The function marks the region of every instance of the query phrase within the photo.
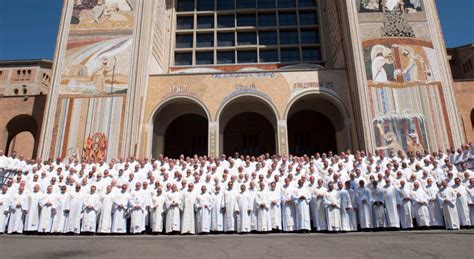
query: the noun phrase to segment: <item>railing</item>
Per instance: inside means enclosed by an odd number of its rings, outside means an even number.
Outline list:
[[[5,184],[8,179],[15,174],[15,171],[13,170],[8,170],[1,168],[0,169],[0,185],[1,185]]]

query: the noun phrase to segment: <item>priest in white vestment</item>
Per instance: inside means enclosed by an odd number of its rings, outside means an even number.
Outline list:
[[[316,199],[315,204],[315,208],[313,222],[315,225],[317,231],[328,231],[327,224],[326,207],[324,203],[324,198],[326,194],[327,190],[327,189],[324,185],[324,180],[322,179],[318,179],[317,186],[314,190],[314,194]]]
[[[440,188],[437,196],[438,200],[443,212],[443,216],[445,221],[445,225],[446,229],[455,230],[460,228],[459,218],[456,206],[456,199],[457,201],[456,193],[448,184],[448,180],[443,180],[441,184],[442,184],[441,188]]]
[[[352,230],[351,223],[351,212],[353,207],[352,206],[351,200],[348,192],[344,188],[342,181],[338,181],[338,188],[339,196],[341,201],[340,205],[341,219],[341,231],[350,231]]]
[[[12,196],[8,193],[8,189],[7,185],[2,185],[2,189],[0,193],[0,234],[4,233],[6,229],[10,214],[10,207],[9,209],[10,203],[10,196]]]
[[[38,231],[39,224],[40,208],[41,210],[40,203],[40,202],[43,198],[43,194],[40,190],[40,185],[36,184],[32,193],[29,194],[28,209],[27,208],[28,213],[26,214],[25,221],[24,231],[29,232],[34,232]]]
[[[75,191],[72,191],[70,195],[70,209],[67,227],[66,228],[66,233],[70,233],[79,234],[81,230],[80,226],[81,226],[82,215],[84,199],[84,194],[81,190],[81,186],[82,185],[78,184],[75,187]]]
[[[398,190],[395,185],[393,185],[390,178],[386,178],[388,179],[385,179],[385,184],[383,187],[383,192],[385,209],[387,222],[387,226],[388,228],[392,228],[399,229],[400,227],[400,221],[398,209],[398,202],[400,199]]]
[[[458,177],[455,178],[455,183],[452,187],[453,190],[456,194],[457,199],[456,200],[456,206],[458,213],[461,228],[462,227],[470,227],[471,225],[469,205],[470,194],[468,192],[466,187],[461,183],[461,179]]]
[[[210,233],[211,229],[211,219],[213,200],[212,194],[208,192],[206,185],[201,185],[201,192],[196,198],[195,209],[196,207],[196,216],[197,232],[200,234],[205,234]]]
[[[145,222],[144,217],[145,219],[146,201],[146,194],[141,188],[141,183],[137,182],[135,185],[135,190],[131,192],[131,195],[129,203],[130,205],[130,232],[133,234],[142,234],[145,230]]]
[[[398,199],[400,223],[402,229],[411,229],[414,227],[413,224],[413,211],[411,190],[406,184],[405,180],[401,179],[399,183],[400,185],[398,189]]]
[[[182,211],[181,216],[181,234],[195,234],[195,212],[196,194],[194,191],[194,183],[189,183],[186,191],[182,193],[181,197],[180,210]]]
[[[40,202],[41,212],[40,211],[39,225],[38,232],[45,233],[51,233],[52,229],[53,222],[55,215],[57,212],[57,197],[55,193],[53,193],[53,188],[51,185],[47,187],[47,190]]]
[[[60,191],[56,196],[56,212],[53,221],[52,232],[55,233],[65,233],[68,221],[70,209],[70,203],[69,194],[67,191],[67,186],[63,185],[60,187]]]
[[[251,230],[251,214],[254,207],[254,201],[251,194],[247,190],[245,184],[242,184],[240,188],[241,190],[236,199],[235,207],[235,211],[237,219],[237,232],[242,233],[249,233]]]
[[[163,233],[164,225],[165,214],[166,210],[165,206],[166,198],[166,194],[163,194],[162,188],[158,187],[157,191],[155,196],[152,197],[151,208],[151,228],[153,233]]]
[[[334,183],[329,181],[328,185],[328,189],[325,195],[324,202],[325,202],[327,217],[328,231],[335,232],[342,230],[341,215],[341,202],[340,193],[334,189]]]
[[[430,221],[430,217],[428,205],[429,200],[428,196],[424,190],[420,187],[420,182],[416,181],[413,186],[413,188],[411,192],[411,198],[413,202],[414,212],[416,219],[416,220],[418,227],[429,227]]]
[[[365,183],[364,179],[359,181],[359,186],[356,190],[356,198],[358,209],[359,223],[361,230],[367,230],[373,228],[372,219],[371,196],[371,194],[370,190],[366,187],[365,188]]]
[[[289,178],[285,178],[285,183],[282,187],[281,191],[282,203],[282,228],[284,232],[289,232],[296,231],[295,206],[294,207],[293,198],[294,188],[290,185],[291,180]]]
[[[233,188],[233,183],[234,182],[230,181],[228,183],[228,187],[224,192],[221,205],[224,212],[224,231],[227,232],[234,232],[236,231],[236,227],[235,225],[236,221],[235,208],[236,199],[238,194]]]
[[[178,233],[180,230],[181,225],[180,216],[180,208],[181,199],[180,194],[178,191],[176,184],[173,184],[171,188],[171,192],[167,193],[167,198],[165,203],[166,209],[166,225],[165,232],[168,233]]]
[[[223,200],[223,193],[221,189],[220,185],[217,185],[212,195],[213,197],[212,214],[211,231],[214,232],[222,232],[224,229],[224,212],[222,208]]]
[[[257,210],[257,231],[260,232],[268,232],[272,230],[271,224],[270,209],[271,202],[270,197],[267,190],[265,189],[266,185],[264,182],[260,182],[259,185],[259,191],[257,191],[255,198],[255,206]],[[308,213],[309,215],[309,211],[308,209]]]
[[[99,194],[96,191],[97,189],[95,185],[90,186],[90,192],[84,196],[83,211],[83,215],[81,232],[86,233],[95,233],[97,229],[97,221],[100,211],[101,207],[100,198]]]
[[[111,233],[112,229],[112,214],[114,205],[114,201],[116,198],[116,196],[114,192],[112,192],[112,187],[113,186],[109,185],[106,188],[106,192],[100,196],[100,201],[101,205],[99,222],[98,229],[98,233],[107,233],[105,234]]]
[[[25,215],[27,215],[29,207],[29,198],[25,190],[24,185],[20,185],[17,192],[13,193],[11,198],[9,201],[9,206],[10,216],[8,224],[8,234],[15,233],[19,233],[19,234],[23,233]]]
[[[282,222],[281,211],[282,213],[281,204],[281,192],[277,187],[275,182],[272,182],[270,186],[270,190],[269,194],[271,203],[270,206],[271,221],[272,231],[277,231],[277,232],[282,230]]]
[[[112,225],[112,233],[118,234],[122,234],[127,232],[127,222],[130,197],[128,190],[128,184],[122,184],[120,192],[116,194],[114,201],[113,208],[112,214],[113,212]]]

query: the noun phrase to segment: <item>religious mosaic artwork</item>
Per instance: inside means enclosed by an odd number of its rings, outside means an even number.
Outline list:
[[[101,95],[113,93],[123,93],[127,91],[133,41],[134,13],[135,0],[75,0],[72,15],[66,53],[64,59],[61,86],[61,93],[72,94],[80,94]]]
[[[429,143],[435,143],[439,146],[450,144],[449,135],[449,120],[445,106],[445,94],[441,83],[439,67],[432,64],[436,64],[436,55],[431,42],[408,38],[381,38],[364,41],[363,45],[366,73],[369,89],[369,105],[375,134],[374,138],[377,150],[388,152],[392,151],[399,152],[414,152],[429,148]],[[437,127],[433,125],[442,125]]]
[[[360,0],[360,4],[359,11],[362,12],[390,12],[394,11],[401,10],[408,13],[415,13],[422,10],[422,0]]]
[[[92,160],[97,162],[106,159],[107,145],[108,143],[107,138],[104,133],[99,132],[87,138],[85,145],[83,149],[83,157],[89,160]]]
[[[412,114],[406,110],[404,114],[380,114],[373,120],[374,126],[375,137],[377,148],[375,149],[381,151],[394,152],[395,155],[399,152],[405,155],[405,151],[410,152],[419,152],[423,151],[427,141],[424,119],[422,114]]]

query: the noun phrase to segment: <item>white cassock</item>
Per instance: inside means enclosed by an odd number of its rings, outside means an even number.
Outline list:
[[[130,232],[133,233],[140,233],[144,231],[145,229],[145,222],[144,217],[145,219],[146,201],[145,197],[146,193],[144,191],[140,190],[138,191],[132,191],[129,203],[130,207],[130,215],[131,219],[130,224]]]
[[[195,234],[195,208],[196,198],[197,194],[192,191],[187,191],[183,193],[182,192],[180,207],[181,212],[182,210],[181,223],[181,234]]]
[[[237,217],[237,231],[240,233],[246,233],[251,231],[251,212],[254,208],[254,200],[252,199],[252,195],[247,191],[242,193],[240,193],[237,197],[235,205],[235,209]]]
[[[223,225],[224,219],[224,214],[222,210],[223,195],[222,191],[218,193],[214,193],[213,196],[212,217],[211,227],[211,231],[216,231],[218,232],[223,231],[224,223]]]
[[[112,233],[126,233],[127,231],[127,214],[129,205],[130,195],[128,192],[119,192],[116,196],[114,201],[113,210],[112,229]]]
[[[416,190],[414,188],[411,192],[411,198],[413,202],[414,213],[415,215],[418,226],[429,226],[430,221],[430,217],[428,205],[429,199],[428,201],[428,196],[422,188],[421,187]]]
[[[7,193],[0,193],[0,234],[5,232],[7,224],[9,219],[10,213],[9,202],[10,204],[10,195]]]
[[[351,224],[351,220],[350,211],[351,213],[353,207],[352,206],[351,200],[349,194],[346,189],[340,189],[342,190],[338,190],[340,199],[341,201],[340,205],[341,219],[341,230],[344,231],[351,231],[352,229]]]
[[[198,196],[196,198],[195,209],[196,207],[196,216],[197,232],[200,233],[209,233],[211,229],[211,219],[213,200],[212,194],[211,194],[207,192],[206,193],[202,193]]]
[[[352,189],[348,189],[350,190],[345,190],[349,193],[350,201],[351,199],[352,208],[349,212],[351,228],[351,231],[357,231],[358,229],[358,217],[357,212],[358,210],[356,196],[356,191]]]
[[[171,192],[167,194],[167,198],[165,203],[167,212],[166,215],[166,227],[165,232],[168,233],[175,231],[180,231],[180,208],[179,208],[181,201],[180,197],[180,193],[176,191],[177,192]]]
[[[371,198],[371,193],[369,189],[365,187],[363,188],[360,187],[356,189],[356,198],[358,209],[359,220],[360,228],[363,229],[368,229],[372,228],[372,219]]]
[[[398,194],[399,199],[398,203],[400,204],[399,213],[400,220],[402,229],[410,229],[414,227],[413,224],[413,209],[411,197],[411,189],[406,186],[404,186],[398,190],[399,194],[399,196]]]
[[[400,200],[398,196],[399,194],[398,190],[395,185],[391,185],[389,186],[384,186],[383,190],[385,209],[387,221],[387,227],[392,228],[400,228],[400,221],[397,204],[398,206],[398,203],[399,199]]]
[[[56,203],[56,212],[53,221],[52,232],[55,233],[65,233],[69,215],[70,205],[69,195],[66,191],[65,193],[60,193],[55,197],[57,198]]]
[[[474,185],[471,185],[467,187],[468,194],[469,202],[470,214],[471,226],[473,226],[474,224]],[[0,223],[1,225],[1,221]]]
[[[17,192],[12,195],[9,205],[10,211],[10,216],[8,224],[8,234],[15,233],[23,233],[24,223],[25,216],[24,211],[28,209],[29,205],[29,198],[25,192],[21,193],[21,194]]]
[[[257,229],[257,208],[255,203],[253,202],[253,206],[254,206],[252,210],[250,216],[251,214],[251,231],[256,231]],[[250,194],[252,201],[256,201],[255,200],[256,194],[256,191],[251,189],[250,188],[247,192]]]
[[[43,197],[39,204],[40,204],[41,210],[39,221],[39,225],[38,232],[47,233],[51,233],[52,231],[52,227],[55,215],[56,213],[57,215],[57,198],[55,194],[51,193],[46,193]]]
[[[271,202],[270,209],[271,219],[271,223],[272,229],[281,230],[282,230],[282,225],[281,204],[281,193],[279,190],[275,190],[269,192]]]
[[[326,192],[324,200],[326,208],[328,231],[339,231],[342,229],[341,218],[341,214],[340,210],[341,200],[340,193],[337,191],[333,189],[334,190],[329,190]]]
[[[373,224],[374,228],[382,228],[386,226],[385,212],[384,207],[384,196],[383,189],[379,187],[377,187],[372,189],[371,195],[372,199],[373,217]]]
[[[267,232],[272,230],[271,223],[271,219],[270,210],[271,200],[267,191],[265,190],[261,190],[256,192],[255,201],[255,206],[257,210],[257,231],[262,232]]]
[[[165,210],[166,195],[162,193],[162,194],[152,197],[151,204],[151,226],[152,232],[157,233],[162,233],[164,228],[164,221],[166,209]]]
[[[80,227],[82,216],[82,212],[84,199],[84,194],[80,192],[73,191],[70,195],[70,209],[68,223],[66,229],[66,233],[68,233],[72,232],[78,234],[79,234],[81,229]]]
[[[222,208],[225,208],[224,221],[224,231],[233,232],[231,231],[236,231],[235,220],[235,206],[237,195],[237,193],[233,190],[225,190],[221,200],[223,200],[221,204]]]
[[[109,192],[111,193],[106,193],[102,195],[101,194],[100,201],[101,205],[99,222],[98,229],[98,233],[111,233],[112,229],[112,219],[113,215],[112,214],[114,206],[114,201],[116,197],[113,192]]]
[[[40,208],[40,201],[41,201],[43,197],[43,193],[39,192],[34,193],[33,191],[29,196],[28,209],[27,208],[28,212],[27,215],[26,213],[24,230],[27,231],[38,231],[39,224]]]
[[[316,198],[315,207],[316,205],[315,210],[314,215],[315,213],[315,218],[313,218],[313,221],[315,221],[316,229],[319,231],[325,231],[328,229],[327,226],[326,210],[324,202],[324,198],[327,191],[326,187],[320,186],[322,187],[316,187],[315,192]]]
[[[281,189],[282,207],[282,217],[283,231],[288,232],[294,231],[296,230],[295,209],[293,201],[293,195],[294,189],[290,186],[285,186]]]
[[[97,228],[97,219],[100,212],[101,205],[100,201],[100,197],[98,193],[93,193],[95,194],[88,194],[84,196],[83,211],[82,227],[81,230],[83,232],[90,232],[95,233]]]
[[[437,186],[434,184],[430,185],[432,186],[425,186],[425,189],[428,196],[429,201],[428,208],[429,206],[430,220],[430,226],[444,226],[444,223],[443,216],[441,208],[437,199],[437,194],[439,190]]]
[[[438,200],[439,204],[442,209],[445,222],[446,229],[460,229],[459,219],[456,206],[456,199],[457,201],[456,193],[449,187],[445,187],[447,188],[441,187],[437,195]]]
[[[300,230],[311,230],[311,225],[310,206],[311,198],[312,198],[310,190],[306,187],[297,187],[294,191],[294,199],[296,215],[297,229]]]
[[[456,200],[456,205],[458,213],[460,224],[460,226],[471,226],[471,221],[469,213],[470,213],[469,204],[470,195],[468,192],[466,187],[462,185],[458,185],[456,184],[452,187],[456,195],[457,199]]]

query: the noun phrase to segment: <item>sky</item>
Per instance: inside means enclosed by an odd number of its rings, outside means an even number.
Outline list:
[[[0,60],[39,59],[53,59],[63,0],[0,0]],[[438,10],[447,47],[454,47],[474,43],[474,0],[436,0],[438,6]]]

